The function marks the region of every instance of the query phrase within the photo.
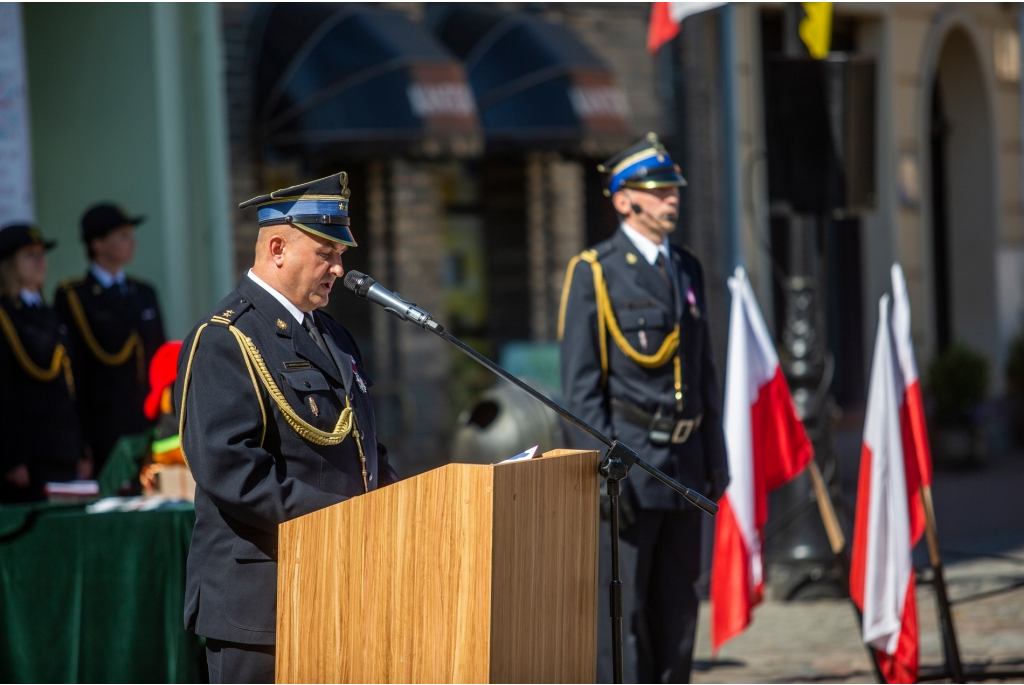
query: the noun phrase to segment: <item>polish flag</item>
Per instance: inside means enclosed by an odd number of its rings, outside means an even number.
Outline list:
[[[918,673],[918,638],[912,548],[922,535],[924,519],[919,497],[921,480],[916,453],[908,449],[904,427],[906,384],[900,366],[900,353],[895,328],[895,311],[890,315],[890,296],[884,295],[880,301],[879,320],[871,371],[860,468],[850,578],[850,595],[863,614],[863,641],[875,649],[883,675],[889,683],[916,682]]]
[[[893,293],[892,323],[898,361],[904,384],[904,396],[901,405],[901,426],[905,451],[915,456],[922,485],[931,485],[932,467],[920,381],[914,353],[911,331],[911,309],[903,271],[899,263],[894,263],[891,269]],[[925,521],[914,520],[914,513],[919,511],[923,517],[923,508],[917,507],[912,509],[912,525],[919,539]]]
[[[647,45],[650,54],[656,54],[662,45],[673,39],[679,33],[681,22],[688,16],[725,5],[725,2],[653,2],[648,32]]]
[[[750,622],[752,609],[761,601],[764,582],[762,543],[764,526],[768,516],[767,494],[795,477],[813,457],[813,448],[797,415],[772,342],[752,289],[743,269],[738,268],[728,284],[732,295],[727,356],[724,426],[731,482],[722,500],[716,520],[715,541],[710,590],[712,606],[712,645],[715,652],[727,641],[742,632]]]

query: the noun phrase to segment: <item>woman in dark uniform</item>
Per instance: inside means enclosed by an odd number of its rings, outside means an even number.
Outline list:
[[[0,437],[0,503],[24,502],[44,499],[44,484],[89,476],[89,463],[84,456],[74,399],[74,384],[65,332],[61,330],[55,312],[42,300],[41,291],[47,272],[46,252],[55,246],[54,242],[44,240],[35,227],[19,224],[0,228]]]

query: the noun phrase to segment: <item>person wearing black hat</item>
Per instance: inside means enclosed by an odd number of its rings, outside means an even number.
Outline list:
[[[678,219],[680,188],[687,183],[654,133],[597,167],[609,177],[606,192],[620,218],[620,231],[570,261],[563,289],[559,322],[563,391],[570,410],[596,428],[632,447],[647,461],[686,486],[716,501],[723,495],[729,481],[722,421],[722,410],[709,337],[705,288],[701,263],[692,251],[667,241]],[[634,467],[623,485],[624,520],[623,544],[636,565],[622,574],[635,580],[625,593],[632,608],[623,617],[635,637],[638,682],[689,682],[698,607],[695,585],[700,569],[702,512],[646,473]]]
[[[322,311],[343,273],[342,253],[357,246],[349,226],[347,175],[342,173],[261,196],[239,206],[256,208],[260,227],[253,265],[234,291],[205,316],[185,339],[179,359],[175,393],[181,450],[194,476],[196,520],[187,566],[184,626],[206,637],[210,682],[274,682],[277,579],[277,525],[396,481],[384,447],[376,441],[374,414],[360,352],[349,332]]]
[[[0,503],[26,502],[43,499],[45,483],[71,480],[88,474],[75,405],[75,384],[68,353],[69,344],[54,312],[44,301],[41,291],[47,272],[47,252],[55,246],[54,241],[45,241],[35,227],[23,223],[0,228],[0,437]]]
[[[151,425],[143,411],[143,403],[148,391],[146,372],[150,360],[165,339],[161,315],[155,291],[151,286],[126,276],[123,269],[135,257],[135,229],[145,218],[129,216],[117,205],[105,203],[93,206],[81,218],[81,235],[91,265],[83,278],[70,280],[60,285],[55,296],[55,309],[68,331],[76,352],[73,361],[78,382],[79,402],[85,440],[91,451],[96,474],[101,469],[114,444],[121,436],[140,433]]]

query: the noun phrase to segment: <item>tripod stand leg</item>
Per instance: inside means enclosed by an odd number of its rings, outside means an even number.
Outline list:
[[[611,580],[609,586],[609,605],[612,624],[613,660],[613,683],[623,683],[623,616],[622,583],[620,577],[619,546],[619,505],[620,483],[616,480],[608,480],[607,486],[610,502],[611,554]]]

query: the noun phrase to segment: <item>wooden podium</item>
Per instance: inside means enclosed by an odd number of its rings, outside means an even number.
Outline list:
[[[595,451],[555,450],[535,459],[495,465],[452,464],[280,525],[276,682],[454,683],[459,682],[594,682],[596,678],[598,551],[599,454]]]

